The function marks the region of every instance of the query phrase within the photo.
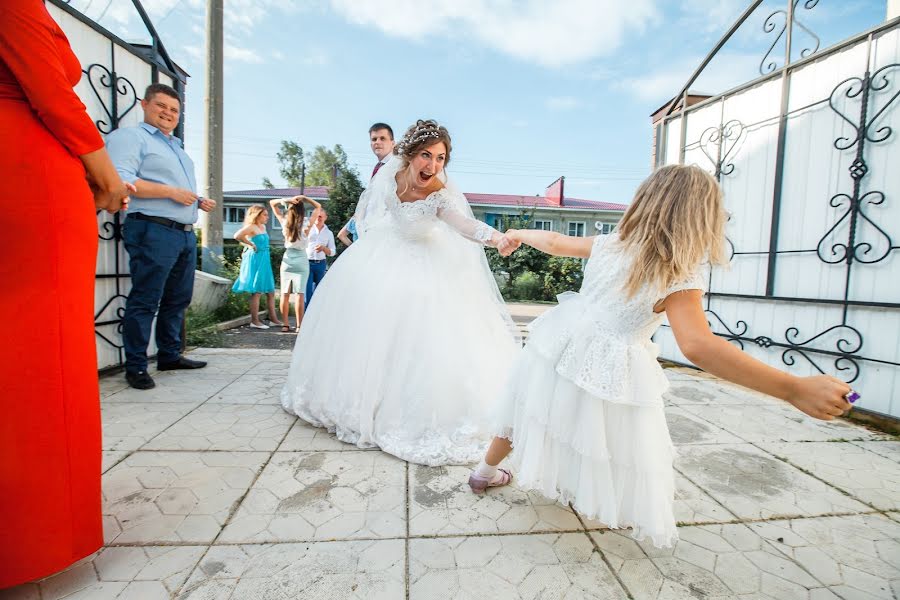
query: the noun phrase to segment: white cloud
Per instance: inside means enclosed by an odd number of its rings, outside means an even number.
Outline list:
[[[184,46],[182,50],[189,58],[195,61],[200,61],[204,59],[205,55],[205,50],[204,46],[196,45],[190,45],[188,46]]]
[[[263,54],[247,47],[247,40],[262,21],[276,14],[289,14],[310,8],[316,0],[224,0],[225,45],[224,52],[226,60],[255,64],[265,62]],[[204,52],[206,29],[206,0],[153,0],[142,3],[155,26],[171,26],[175,20],[188,22],[189,29],[195,35],[194,44],[183,46],[182,51],[190,58],[201,58]],[[105,3],[93,3],[89,0],[73,0],[73,7],[84,12],[93,19],[103,18],[101,22],[123,37],[141,39],[149,36],[134,6],[128,1],[112,0],[107,8]]]
[[[715,34],[719,36],[723,35],[738,18],[748,6],[748,0],[682,0],[680,6],[683,22],[678,26]]]
[[[560,111],[571,110],[579,107],[583,104],[579,99],[571,96],[559,96],[547,98],[546,103],[548,109]]]
[[[693,72],[703,60],[703,56],[692,56],[667,62],[664,66],[639,76],[622,80],[615,87],[629,92],[641,100],[655,105],[664,103],[678,94]],[[755,54],[746,54],[723,51],[718,54],[691,86],[691,91],[710,94],[717,94],[758,77],[759,56]]]
[[[657,0],[530,0],[519,2],[507,0],[434,0],[426,5],[414,0],[395,0],[391,3],[355,0],[331,0],[331,6],[353,24],[374,27],[391,36],[420,41],[438,36],[449,38],[469,36],[479,43],[519,59],[550,67],[557,67],[577,63],[608,54],[617,49],[627,35],[641,31],[658,20]]]
[[[305,66],[316,67],[322,67],[330,64],[331,60],[328,54],[319,49],[312,49],[302,56],[297,58],[296,61]]]
[[[253,64],[259,64],[264,62],[263,58],[255,51],[248,48],[240,47],[230,43],[226,43],[224,49],[224,56],[225,60]]]

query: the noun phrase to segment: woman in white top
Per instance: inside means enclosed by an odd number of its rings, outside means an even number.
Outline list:
[[[271,199],[270,204],[276,217],[282,226],[285,250],[280,268],[281,294],[280,307],[284,322],[281,332],[290,332],[289,317],[290,295],[294,293],[294,305],[296,317],[296,332],[300,327],[304,313],[304,296],[309,274],[309,263],[306,251],[310,226],[315,222],[322,208],[319,203],[305,196],[301,195],[286,199]],[[304,225],[304,201],[315,208],[311,217]],[[282,209],[286,203],[287,210]]]

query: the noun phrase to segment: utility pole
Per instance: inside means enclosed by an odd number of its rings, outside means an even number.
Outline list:
[[[223,247],[223,220],[224,210],[222,194],[223,190],[223,23],[223,0],[207,0],[207,54],[206,77],[206,138],[205,159],[206,187],[204,196],[216,201],[216,208],[205,214],[202,223],[202,258],[201,263],[203,271],[216,274],[222,265]]]

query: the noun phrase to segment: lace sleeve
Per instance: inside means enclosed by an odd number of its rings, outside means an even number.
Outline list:
[[[495,246],[493,239],[495,233],[499,235],[497,230],[478,220],[465,216],[453,207],[453,202],[442,190],[434,194],[436,205],[436,216],[465,238],[483,245]]]
[[[672,285],[662,294],[662,299],[676,292],[693,289],[698,289],[705,294],[709,275],[709,265],[702,265],[689,276],[676,282]]]

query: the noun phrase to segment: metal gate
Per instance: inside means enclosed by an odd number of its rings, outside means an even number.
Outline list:
[[[84,76],[75,89],[101,133],[105,135],[121,126],[131,126],[143,121],[138,104],[147,85],[158,82],[173,86],[183,98],[186,76],[171,60],[139,0],[132,0],[135,9],[149,32],[152,42],[145,47],[129,44],[70,6],[65,0],[48,0],[48,10],[66,34],[82,65]],[[124,361],[121,330],[124,305],[130,286],[127,256],[123,246],[121,231],[123,218],[120,214],[109,215],[104,211],[97,211],[97,218],[100,241],[97,260],[95,292],[95,331],[97,339],[98,366],[102,369],[121,365]],[[174,134],[183,138],[183,123]]]
[[[730,218],[727,226],[730,267],[712,271],[705,306],[713,331],[762,360],[798,374],[829,373],[850,383],[864,395],[863,409],[900,418],[900,207],[900,99],[900,20],[895,19],[824,50],[796,12],[813,9],[817,3],[792,1],[765,19],[763,29],[777,36],[760,64],[760,79],[687,107],[688,90],[700,69],[679,95],[682,100],[657,125],[657,164],[694,163],[709,169],[721,181]],[[667,328],[656,336],[664,358],[687,363]],[[782,66],[777,68],[774,49],[778,43],[787,45]],[[801,32],[808,45],[791,48],[791,32]],[[725,39],[747,19],[759,2],[752,4]]]

